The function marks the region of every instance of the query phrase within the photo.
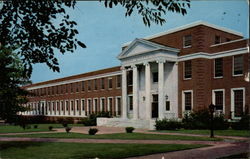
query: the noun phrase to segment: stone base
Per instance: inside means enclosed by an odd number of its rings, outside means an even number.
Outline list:
[[[115,118],[106,118],[100,117],[102,118],[97,118],[97,126],[101,126],[114,127],[131,127],[144,129],[155,130],[155,120],[151,119],[152,120],[148,120],[136,119],[138,120],[131,119]]]

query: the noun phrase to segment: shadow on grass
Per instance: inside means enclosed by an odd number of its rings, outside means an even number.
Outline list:
[[[17,148],[24,149],[31,146],[33,147],[38,146],[36,147],[40,146],[42,146],[45,144],[42,142],[35,142],[19,141],[10,141],[12,142],[6,141],[1,141],[0,144],[0,151],[5,150],[11,148]]]

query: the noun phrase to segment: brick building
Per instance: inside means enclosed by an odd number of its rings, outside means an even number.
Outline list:
[[[22,113],[25,115],[43,115],[56,117],[60,116],[75,117],[85,117],[92,113],[96,113],[102,111],[108,111],[112,113],[113,118],[98,118],[98,125],[117,126],[132,126],[140,128],[153,128],[155,119],[170,118],[181,118],[185,112],[206,108],[209,104],[214,103],[217,107],[217,112],[225,114],[226,118],[233,119],[239,119],[243,113],[249,113],[250,103],[250,88],[249,75],[250,70],[249,39],[244,39],[241,33],[225,28],[199,21],[194,23],[141,39],[136,39],[133,41],[123,45],[121,53],[117,57],[121,62],[121,66],[106,69],[73,76],[47,81],[30,85],[24,88],[32,92],[36,95],[29,98],[29,103],[26,105],[32,110]]]

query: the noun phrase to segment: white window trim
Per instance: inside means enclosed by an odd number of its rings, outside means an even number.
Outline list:
[[[110,104],[110,99],[112,99],[112,105],[114,102],[113,101],[113,97],[107,97],[107,101],[108,99],[107,104],[107,110],[109,113],[111,109]]]
[[[223,111],[222,111],[224,115],[225,113],[225,89],[213,89],[212,92],[212,102],[215,106],[215,92],[220,91],[224,92],[223,93]]]
[[[191,48],[192,46],[192,35],[190,34],[186,35],[184,35],[183,38],[183,48]],[[189,35],[191,35],[191,45],[185,46],[185,37]]]
[[[116,102],[115,107],[116,117],[118,113],[118,98],[120,98],[120,102],[122,102],[121,99],[122,101],[121,96],[116,96],[116,100],[115,104]],[[122,108],[122,103],[120,103],[121,105],[121,110]]]
[[[105,102],[105,97],[101,97],[99,103],[100,101],[100,110],[101,112],[104,111],[104,106],[102,102],[102,99],[104,99],[104,104]]]
[[[244,58],[243,54],[238,54],[243,56],[243,73],[241,74],[239,74],[235,75],[234,72],[234,60],[235,56],[233,56],[232,61],[232,76],[234,77],[243,76],[244,73]]]
[[[183,80],[191,80],[192,78],[192,72],[191,74],[191,78],[185,78],[185,63],[186,61],[183,61]],[[192,71],[192,67],[191,65],[191,69]],[[190,60],[186,60],[188,61]],[[191,61],[191,63],[192,63],[192,62]]]
[[[63,100],[60,100],[60,116],[65,115],[63,113],[64,111],[63,106],[63,102],[64,104]]]
[[[82,106],[80,108],[81,109],[81,112],[85,112],[85,107],[84,107],[85,106],[85,98],[81,98],[81,104],[80,105]],[[84,103],[84,104],[83,104]],[[83,109],[84,108],[84,109]]]
[[[133,102],[132,100],[132,102],[133,110],[130,110],[130,106],[129,103],[130,105],[129,97],[132,97],[133,100],[133,95],[131,94],[129,94],[127,98],[127,108],[130,114],[131,113],[132,113],[134,109]],[[152,102],[152,95],[150,101]]]
[[[191,92],[191,112],[193,110],[193,90],[183,90],[182,93],[182,112],[185,113],[186,112],[190,112],[189,110],[185,110],[185,93]]]
[[[113,88],[113,79],[114,78],[110,77],[108,79],[108,90],[112,90]],[[112,80],[112,87],[110,89],[109,80]]]
[[[215,71],[215,65],[216,67],[215,62],[216,59],[220,59],[221,58],[216,58],[212,61],[214,61],[214,70],[213,68],[214,75],[214,79],[220,79],[224,77],[222,76],[215,77],[217,76],[215,76],[216,72]],[[223,63],[222,68],[223,71],[225,71],[223,69],[223,67],[224,63],[222,62]],[[223,62],[223,57],[222,60]],[[223,74],[225,73],[223,72]]]
[[[96,113],[97,113],[96,107],[97,109],[98,106],[98,98],[93,98],[93,112]]]
[[[71,114],[73,117],[74,113],[75,108],[74,110],[75,104],[73,107],[72,105],[72,101],[74,105],[75,100],[74,102],[74,100],[70,100],[70,116]],[[72,109],[73,108],[73,111]]]
[[[67,107],[67,101],[69,105],[69,100],[65,100],[65,115],[69,115],[69,109],[71,108]],[[68,109],[68,110],[67,111],[67,109]]]
[[[79,99],[75,99],[75,112],[78,113],[78,116],[80,111],[79,108]],[[77,104],[78,102],[78,106]],[[78,109],[78,110],[77,111],[77,109]]]
[[[234,91],[237,90],[243,90],[243,114],[245,111],[245,88],[244,87],[240,87],[238,88],[231,88],[231,110],[232,114],[231,115],[232,119],[241,119],[241,117],[234,117],[234,110],[235,112],[234,107],[235,109],[234,102]]]
[[[88,113],[92,111],[90,110],[89,110],[90,102],[89,101],[93,102],[92,101],[92,98],[87,98],[87,110],[86,110]],[[92,105],[93,107],[93,103],[91,103]],[[91,109],[91,106],[90,108]]]

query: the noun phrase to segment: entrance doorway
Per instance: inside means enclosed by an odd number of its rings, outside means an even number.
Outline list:
[[[158,94],[154,94],[153,96],[152,107],[152,118],[158,118]]]

